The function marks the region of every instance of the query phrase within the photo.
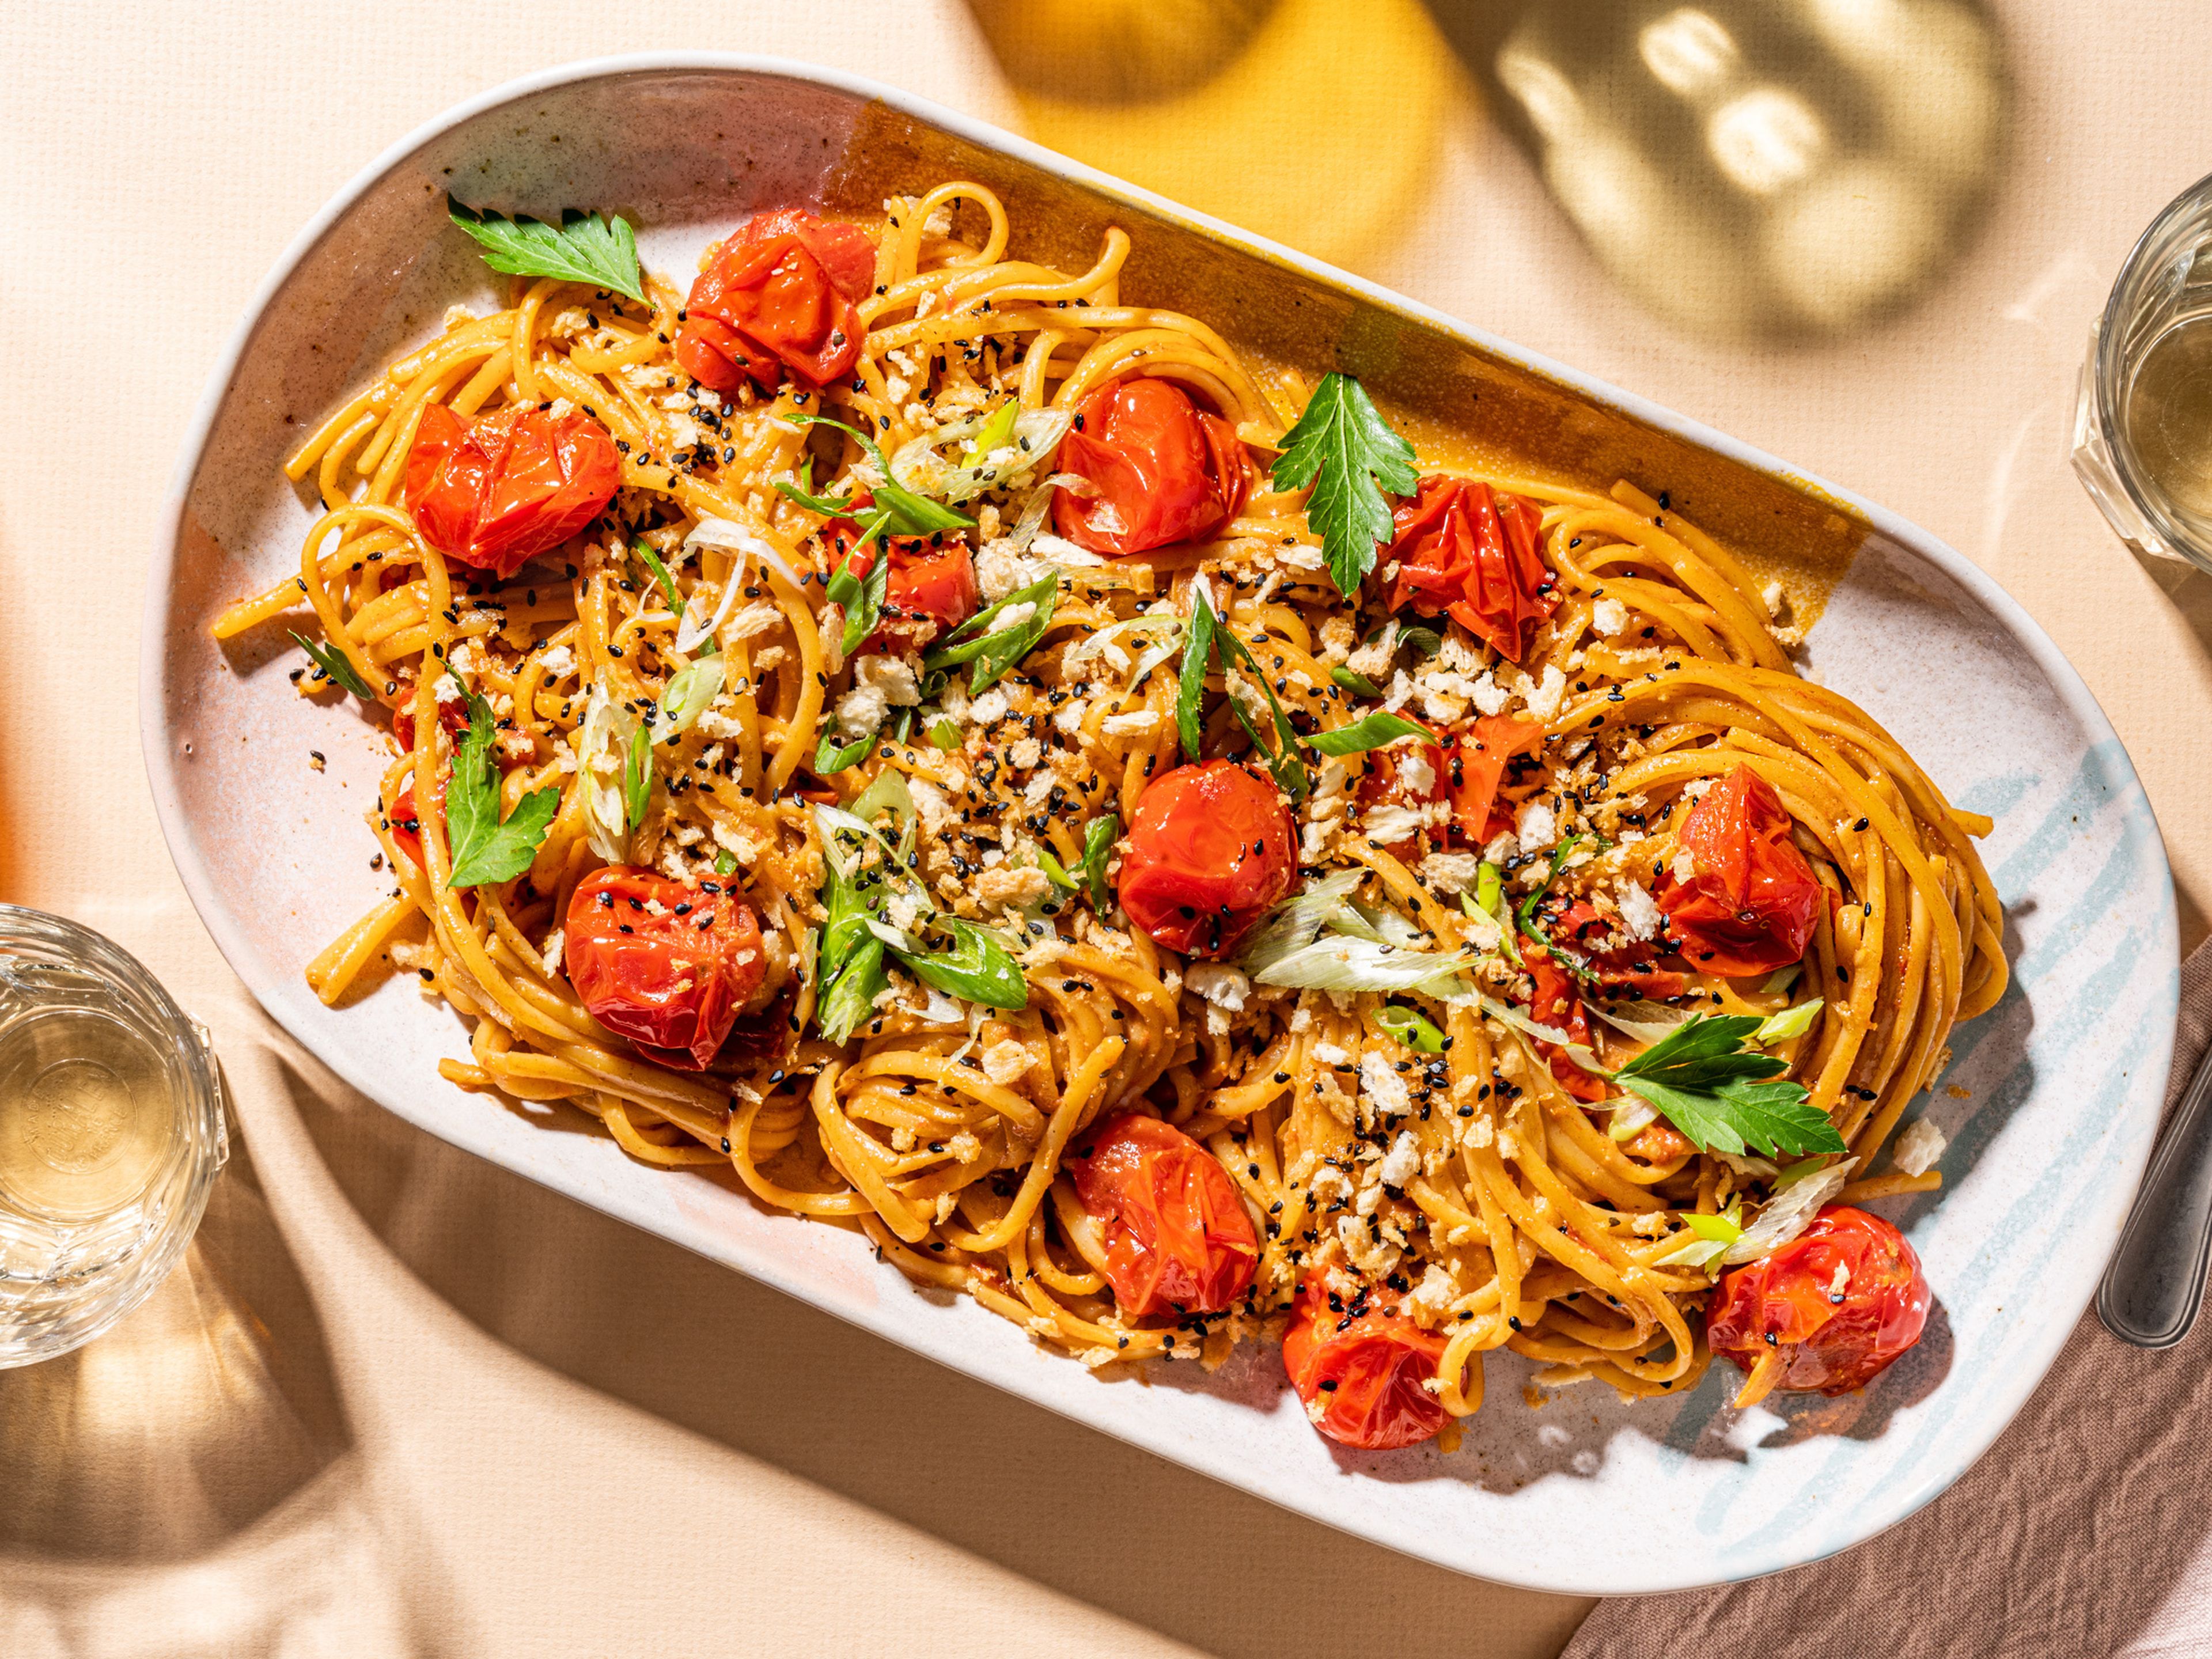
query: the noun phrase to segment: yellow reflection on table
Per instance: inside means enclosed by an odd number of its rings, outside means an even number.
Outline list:
[[[1385,246],[1427,187],[1444,117],[1465,82],[1426,11],[1413,0],[969,0],[973,10],[1017,92],[1028,134],[1043,144],[1175,199],[1333,262],[1357,266]]]
[[[1652,309],[1698,332],[1738,336],[1834,335],[1907,305],[1960,252],[1993,185],[2008,104],[1999,42],[1988,17],[1966,0],[1537,0],[1487,64],[1554,195],[1614,276]]]

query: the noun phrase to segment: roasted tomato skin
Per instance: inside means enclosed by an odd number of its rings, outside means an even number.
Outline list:
[[[1394,514],[1394,541],[1379,562],[1385,571],[1395,570],[1385,581],[1388,605],[1395,611],[1409,607],[1422,616],[1449,615],[1510,660],[1518,664],[1529,650],[1535,629],[1559,607],[1556,579],[1539,554],[1539,514],[1534,504],[1516,497],[1496,495],[1486,483],[1433,474],[1420,480],[1416,495]]]
[[[1167,1312],[1222,1312],[1251,1285],[1258,1252],[1257,1234],[1231,1180],[1212,1153],[1187,1133],[1158,1119],[1132,1113],[1079,1135],[1067,1167],[1082,1206],[1102,1224],[1108,1261],[1107,1276],[1123,1316],[1134,1318]]]
[[[886,585],[884,619],[862,648],[916,651],[969,619],[981,605],[980,584],[968,542],[953,532],[936,538],[879,538],[859,555],[853,574],[860,578],[872,570],[879,544],[885,548],[891,565]],[[850,519],[832,520],[822,531],[832,574],[854,562],[854,551],[863,537],[862,526]],[[869,506],[872,498],[864,494],[856,499],[856,508]]]
[[[420,818],[411,781],[395,799],[388,816],[392,837],[395,844],[410,856],[419,868],[427,869],[420,833]]]
[[[550,551],[580,532],[603,511],[620,484],[620,460],[611,435],[599,422],[577,410],[558,415],[532,405],[509,405],[466,421],[441,404],[425,405],[404,468],[402,494],[418,532],[429,544],[458,562],[507,578],[533,556]]]
[[[1063,486],[1055,495],[1054,511],[1057,532],[1082,548],[1104,555],[1132,554],[1205,537],[1235,518],[1249,485],[1249,471],[1240,441],[1227,421],[1200,410],[1179,386],[1163,379],[1139,377],[1115,381],[1093,392],[1079,407],[1077,427],[1062,440],[1057,467],[1090,480],[1097,493],[1078,497]]]
[[[604,1026],[649,1050],[651,1058],[681,1069],[702,1069],[714,1059],[742,1006],[765,977],[766,963],[757,921],[732,884],[713,892],[631,866],[614,866],[593,872],[577,884],[566,911],[564,950],[568,978],[588,1012]]]
[[[1392,1449],[1413,1445],[1432,1437],[1449,1415],[1437,1396],[1423,1385],[1436,1376],[1447,1343],[1401,1314],[1373,1309],[1349,1316],[1331,1309],[1322,1274],[1310,1277],[1299,1290],[1282,1346],[1285,1370],[1316,1430],[1332,1440],[1360,1449]]]
[[[1747,1373],[1769,1352],[1779,1354],[1784,1364],[1773,1387],[1837,1395],[1863,1387],[1920,1340],[1934,1297],[1913,1249],[1889,1223],[1853,1206],[1824,1206],[1805,1231],[1767,1256],[1724,1274],[1708,1313],[1707,1333],[1712,1352],[1732,1360]],[[1840,1267],[1844,1275],[1840,1291],[1835,1289]]]
[[[1544,731],[1540,723],[1500,715],[1480,717],[1468,734],[1455,740],[1446,759],[1443,779],[1459,832],[1469,846],[1482,847],[1508,824],[1493,824],[1493,811],[1504,769],[1513,756],[1532,750],[1539,745]]]
[[[1156,779],[1139,799],[1122,854],[1117,891],[1123,909],[1157,944],[1193,957],[1216,957],[1232,951],[1261,915],[1288,895],[1297,872],[1296,829],[1288,805],[1274,785],[1240,763],[1216,760],[1176,768]]]
[[[1802,960],[1825,902],[1821,884],[1790,836],[1791,820],[1775,790],[1746,764],[1714,782],[1687,815],[1677,842],[1691,854],[1695,872],[1686,883],[1668,872],[1656,895],[1685,957],[1702,970],[1730,978],[1771,972]]]
[[[873,286],[874,248],[866,234],[852,225],[826,222],[805,210],[788,209],[756,215],[738,233],[722,244],[690,288],[674,349],[679,366],[702,385],[725,396],[737,392],[749,376],[763,387],[774,387],[787,374],[815,387],[848,374],[858,358],[863,331],[854,306]]]
[[[1529,1016],[1538,1022],[1565,1031],[1571,1042],[1588,1048],[1592,1042],[1589,1018],[1576,982],[1570,974],[1540,946],[1527,941],[1522,946],[1524,960],[1534,985]],[[1577,1066],[1563,1049],[1553,1044],[1539,1042],[1538,1046],[1546,1051],[1553,1075],[1573,1097],[1586,1102],[1602,1100],[1612,1092],[1603,1079]]]

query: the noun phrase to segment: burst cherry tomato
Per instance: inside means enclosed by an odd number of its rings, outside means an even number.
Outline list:
[[[1435,744],[1417,744],[1408,746],[1397,744],[1367,751],[1367,766],[1356,789],[1357,799],[1364,805],[1393,805],[1418,808],[1443,798],[1447,785],[1443,750]],[[1384,849],[1403,862],[1417,862],[1423,847],[1419,834],[1386,846]]]
[[[1682,954],[1701,969],[1725,978],[1765,974],[1800,961],[1812,937],[1824,901],[1822,889],[1806,858],[1790,838],[1790,817],[1774,790],[1746,764],[1711,785],[1689,813],[1677,840],[1691,854],[1695,872],[1687,883],[1668,872],[1656,896],[1680,940]]]
[[[1322,1276],[1316,1274],[1301,1287],[1282,1346],[1285,1370],[1316,1429],[1332,1440],[1362,1449],[1390,1449],[1413,1445],[1432,1437],[1446,1420],[1446,1409],[1425,1384],[1435,1377],[1447,1343],[1401,1313],[1371,1308],[1356,1314],[1331,1308]]]
[[[748,375],[764,387],[773,387],[787,371],[809,386],[819,386],[849,374],[859,355],[863,330],[854,305],[869,293],[873,283],[874,249],[865,232],[852,225],[828,222],[800,209],[758,214],[720,247],[690,290],[675,348],[678,365],[702,384],[721,394],[735,393]]]
[[[1118,898],[1133,922],[1158,944],[1194,957],[1218,957],[1231,951],[1263,913],[1287,896],[1296,875],[1295,823],[1279,790],[1246,766],[1224,759],[1176,768],[1153,781],[1139,797],[1124,850],[1118,881]]]
[[[1212,1155],[1189,1135],[1155,1118],[1129,1113],[1078,1138],[1068,1167],[1083,1207],[1102,1223],[1108,1263],[1106,1272],[1122,1315],[1133,1318],[1165,1312],[1224,1312],[1251,1285],[1258,1252],[1257,1234],[1229,1176]]]
[[[1605,916],[1586,900],[1576,899],[1563,905],[1553,904],[1539,910],[1547,936],[1589,963],[1598,993],[1607,1000],[1637,998],[1660,1000],[1680,996],[1686,988],[1683,975],[1656,967],[1656,943],[1639,942],[1626,936],[1626,930]]]
[[[467,422],[441,404],[426,404],[405,464],[403,497],[424,541],[459,562],[508,578],[532,557],[551,550],[583,529],[605,508],[620,484],[620,461],[611,437],[601,423],[579,410],[557,415],[533,405],[508,405]]]
[[[1565,1032],[1571,1042],[1589,1048],[1592,1038],[1587,1013],[1572,975],[1540,945],[1526,940],[1522,946],[1524,962],[1534,982],[1529,1016],[1539,1023]],[[1545,1050],[1553,1075],[1573,1097],[1588,1103],[1603,1099],[1611,1092],[1604,1079],[1575,1064],[1561,1047],[1540,1042],[1537,1046]]]
[[[1752,1376],[1738,1403],[1751,1404],[1770,1389],[1817,1390],[1832,1396],[1862,1388],[1920,1340],[1933,1299],[1916,1253],[1890,1224],[1854,1206],[1824,1206],[1804,1232],[1767,1256],[1728,1273],[1722,1279],[1707,1317],[1708,1339],[1713,1352],[1729,1358]],[[1754,1368],[1771,1359],[1763,1376]]]
[[[1397,572],[1389,582],[1389,605],[1431,617],[1447,612],[1516,665],[1528,651],[1534,629],[1557,608],[1556,580],[1538,553],[1539,514],[1534,504],[1513,496],[1497,497],[1486,484],[1441,476],[1422,478],[1416,497],[1399,507],[1394,517],[1395,538],[1382,562],[1386,569],[1395,562]]]
[[[607,1029],[631,1040],[663,1064],[686,1069],[703,1068],[715,1057],[743,1005],[764,978],[766,965],[758,922],[733,885],[687,884],[630,866],[608,866],[579,882],[566,912],[565,951],[568,977],[588,1012]]]
[[[1492,824],[1493,811],[1504,771],[1512,757],[1535,749],[1544,732],[1540,723],[1499,715],[1478,719],[1470,734],[1454,742],[1444,772],[1455,818],[1464,838],[1470,845],[1482,846],[1510,823]]]
[[[928,538],[878,538],[860,556],[853,574],[864,577],[872,567],[878,544],[887,545],[890,564],[881,623],[869,639],[867,647],[917,650],[973,616],[981,603],[980,586],[968,543],[953,532]],[[864,531],[851,519],[833,520],[823,530],[832,574],[846,566]],[[856,499],[856,507],[866,507],[872,498],[864,494]]]
[[[1113,382],[1086,398],[1060,449],[1059,469],[1090,480],[1097,493],[1079,497],[1064,488],[1055,494],[1054,519],[1060,535],[1090,551],[1111,555],[1130,554],[1206,537],[1232,519],[1242,504],[1250,479],[1242,446],[1229,422],[1200,410],[1181,387],[1164,379],[1141,377]]]
[[[419,868],[428,870],[420,834],[420,818],[411,781],[393,802],[388,818],[392,842],[410,856]]]

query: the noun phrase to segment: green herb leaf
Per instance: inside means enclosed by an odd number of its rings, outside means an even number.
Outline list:
[[[644,820],[653,774],[651,756],[652,727],[641,721],[635,732],[625,759],[624,772],[625,824],[629,831],[634,834]]]
[[[1589,836],[1577,833],[1557,845],[1551,854],[1547,871],[1543,879],[1527,895],[1517,908],[1515,919],[1520,930],[1545,945],[1556,958],[1562,956],[1534,923],[1534,910],[1565,866],[1567,860]]]
[[[1323,377],[1301,416],[1285,435],[1273,470],[1273,485],[1280,491],[1313,486],[1305,513],[1309,526],[1321,536],[1334,581],[1340,592],[1350,598],[1374,563],[1377,547],[1392,538],[1392,512],[1382,492],[1411,495],[1418,487],[1415,452],[1407,440],[1386,422],[1359,382],[1334,371]]]
[[[465,693],[471,724],[456,747],[445,796],[445,813],[453,863],[447,885],[459,889],[509,880],[527,870],[561,804],[559,789],[548,787],[524,795],[506,823],[499,819],[499,775],[489,753],[495,737],[495,720],[489,703],[475,693]]]
[[[1094,912],[1103,917],[1109,914],[1109,891],[1107,884],[1107,866],[1120,829],[1118,816],[1111,813],[1092,818],[1085,828],[1083,871]]]
[[[824,732],[818,745],[813,769],[817,775],[826,777],[848,769],[860,760],[877,740],[877,733],[870,733],[848,744],[839,745],[833,730]]]
[[[829,416],[803,414],[783,416],[788,423],[799,426],[826,425],[846,433],[859,441],[882,476],[883,482],[872,489],[872,505],[884,511],[893,533],[906,536],[925,536],[937,531],[972,528],[976,521],[896,484],[888,460],[871,434]],[[820,507],[780,484],[784,494],[822,511]]]
[[[373,694],[343,653],[334,647],[319,646],[294,630],[290,635],[310,657],[325,677],[344,690],[365,701],[374,701]]]
[[[924,670],[933,672],[970,662],[969,694],[981,695],[1024,658],[1043,635],[1057,608],[1060,576],[1054,572],[1012,592],[963,623],[948,636],[948,644],[924,657]],[[990,624],[1006,611],[1025,603],[1035,607],[1030,618],[1012,627],[993,629]]]
[[[990,930],[960,918],[940,915],[933,918],[932,927],[952,939],[949,950],[892,953],[924,984],[966,1000],[1000,1010],[1017,1010],[1027,1006],[1029,988],[1012,954]]]
[[[1054,854],[1048,848],[1040,846],[1037,851],[1038,866],[1057,886],[1070,890],[1075,890],[1079,884],[1077,879],[1070,875]]]
[[[788,499],[812,511],[835,518],[848,516],[854,510],[854,497],[823,497],[811,495],[787,481],[778,480],[775,485],[775,489]]]
[[[1753,1016],[1692,1016],[1663,1040],[1609,1075],[1621,1086],[1645,1100],[1701,1149],[1743,1155],[1747,1149],[1761,1155],[1841,1153],[1847,1148],[1826,1115],[1813,1107],[1802,1085],[1778,1079],[1789,1068],[1782,1059],[1744,1047],[1763,1022]]]
[[[1340,688],[1362,696],[1378,699],[1384,695],[1382,690],[1368,678],[1343,665],[1339,665],[1329,672],[1332,683]]]
[[[450,219],[481,245],[485,263],[493,270],[505,274],[553,277],[606,289],[641,302],[646,300],[633,228],[623,218],[567,210],[558,228],[522,215],[513,218],[471,209],[448,195]]]
[[[1809,1029],[1825,1005],[1824,999],[1815,998],[1768,1017],[1753,1034],[1752,1040],[1754,1044],[1767,1046],[1802,1036]]]
[[[1392,1004],[1379,1010],[1375,1016],[1376,1024],[1405,1046],[1421,1053],[1439,1054],[1443,1051],[1443,1034],[1417,1010]]]
[[[718,852],[713,867],[716,875],[727,875],[734,872],[738,867],[736,857],[726,848]]]
[[[1441,652],[1443,635],[1434,629],[1419,625],[1401,625],[1397,640],[1399,648],[1410,648],[1424,659],[1433,659]]]
[[[1389,712],[1376,712],[1338,730],[1316,733],[1306,740],[1314,750],[1327,756],[1341,756],[1378,749],[1403,737],[1416,737],[1429,744],[1440,744],[1443,740],[1434,732],[1417,722]]]

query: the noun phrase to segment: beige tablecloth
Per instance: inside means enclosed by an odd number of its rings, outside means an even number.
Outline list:
[[[0,27],[0,283],[14,342],[0,450],[0,896],[77,916],[139,953],[222,1035],[243,1144],[188,1268],[141,1314],[74,1359],[0,1378],[0,1655],[772,1653],[945,1647],[1013,1652],[1554,1654],[1589,1604],[1480,1585],[1347,1540],[972,1384],[454,1152],[349,1095],[269,1037],[191,914],[160,841],[137,754],[134,663],[147,548],[179,443],[220,347],[276,252],[332,191],[392,139],[452,102],[518,73],[600,52],[693,47],[778,52],[840,65],[1043,135],[1841,479],[1933,528],[2008,584],[2083,671],[2141,767],[2172,850],[2191,943],[2212,899],[2212,792],[2196,739],[2212,713],[2212,581],[2160,580],[2118,548],[2064,467],[2075,366],[2111,274],[2142,223],[2212,161],[2212,56],[2198,0],[2012,0],[1997,6],[2014,94],[2008,159],[1981,231],[1936,292],[1902,319],[1837,344],[1757,349],[1691,341],[1650,320],[1602,274],[1410,0],[1281,0],[1285,25],[1223,70],[1180,124],[1121,121],[1016,92],[959,0],[585,3],[81,5],[13,0]],[[1461,39],[1479,38],[1489,6],[1437,0]]]

